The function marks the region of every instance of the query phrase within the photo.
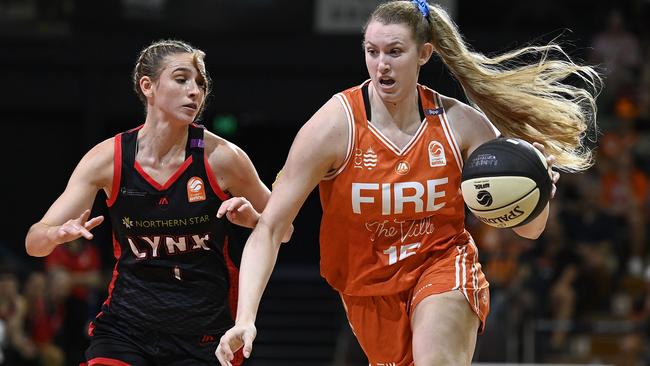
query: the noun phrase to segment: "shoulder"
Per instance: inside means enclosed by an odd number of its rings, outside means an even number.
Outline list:
[[[239,146],[211,132],[206,129],[204,133],[205,149],[205,157],[208,163],[215,173],[230,175],[243,173],[243,169],[248,169],[252,164],[247,154]]]
[[[479,110],[454,98],[440,95],[450,125],[456,139],[464,156],[468,156],[475,148],[486,141],[496,138],[499,134],[499,132],[489,119]]]
[[[329,169],[338,169],[344,162],[349,146],[352,126],[354,122],[352,112],[348,110],[343,101],[339,95],[335,95],[328,100],[319,110],[315,112],[307,122],[302,126],[295,139],[292,148],[297,150],[305,157],[309,156],[312,161],[327,165]]]
[[[80,163],[81,166],[89,166],[94,169],[97,169],[108,165],[112,166],[114,161],[115,153],[115,137],[112,137],[99,143],[93,147],[85,154]]]
[[[317,139],[322,139],[347,137],[348,124],[352,122],[352,117],[351,112],[346,109],[345,103],[340,93],[331,97],[324,105],[319,108],[303,126],[300,130],[308,133]]]
[[[227,161],[235,160],[245,154],[244,151],[235,144],[213,133],[206,129],[204,135],[206,157],[211,164],[218,163],[218,160]]]

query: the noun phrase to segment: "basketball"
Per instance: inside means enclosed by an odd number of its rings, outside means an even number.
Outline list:
[[[544,155],[529,142],[516,138],[497,138],[481,145],[469,156],[463,168],[461,187],[463,198],[470,211],[481,221],[488,225],[499,228],[508,228],[523,225],[531,221],[541,213],[550,198],[552,183],[548,173],[548,167]]]

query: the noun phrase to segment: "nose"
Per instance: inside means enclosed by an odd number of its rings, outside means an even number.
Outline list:
[[[194,98],[195,97],[202,91],[202,89],[198,84],[197,82],[193,80],[194,81],[190,82],[188,87],[189,89],[189,93],[190,97]]]
[[[378,68],[380,72],[380,73],[384,74],[390,71],[390,64],[388,61],[386,56],[384,55],[382,56],[381,56],[378,64]]]

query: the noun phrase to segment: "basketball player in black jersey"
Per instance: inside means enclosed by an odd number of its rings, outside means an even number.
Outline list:
[[[143,125],[105,140],[94,147],[83,157],[72,174],[66,188],[40,221],[32,225],[26,237],[26,251],[33,256],[47,256],[56,246],[81,237],[92,239],[91,230],[104,221],[102,216],[88,218],[99,189],[106,191],[112,229],[114,253],[116,261],[109,287],[109,295],[89,329],[91,343],[86,352],[87,365],[210,365],[218,363],[213,353],[223,332],[232,326],[237,296],[237,268],[230,259],[227,234],[230,223],[253,228],[270,195],[269,189],[262,183],[251,161],[240,148],[193,123],[204,107],[209,88],[209,79],[205,68],[203,52],[182,41],[164,40],[152,44],[140,52],[133,74],[134,89],[146,107],[146,119]]]

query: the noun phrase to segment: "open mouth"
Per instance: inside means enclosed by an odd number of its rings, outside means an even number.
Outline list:
[[[379,79],[379,83],[383,86],[391,86],[395,84],[395,80],[391,78],[383,77]]]

